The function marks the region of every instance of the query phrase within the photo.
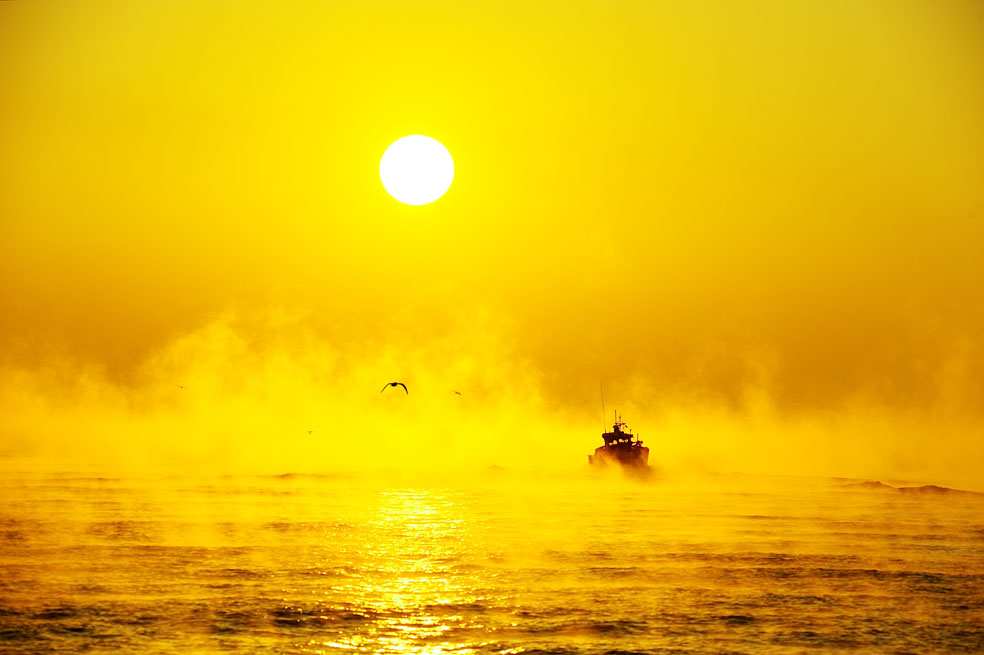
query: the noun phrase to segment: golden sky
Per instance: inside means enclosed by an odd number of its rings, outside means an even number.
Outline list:
[[[338,432],[330,416],[358,414],[381,432],[405,429],[400,440],[431,439],[469,463],[514,460],[526,429],[541,452],[582,464],[600,433],[599,382],[661,459],[728,467],[871,475],[925,476],[984,487],[984,220],[984,4],[970,1],[699,2],[52,2],[0,2],[0,362],[4,369],[0,451],[13,454],[66,447],[107,451],[194,433],[204,456],[266,458],[262,443],[272,433]],[[422,207],[403,206],[385,194],[377,173],[386,145],[406,134],[427,134],[445,143],[455,160],[456,178],[446,197]],[[404,379],[418,405],[396,408],[376,392],[389,379]],[[172,397],[178,385],[208,392]],[[319,449],[343,448],[326,435]],[[393,445],[393,461],[410,455]]]

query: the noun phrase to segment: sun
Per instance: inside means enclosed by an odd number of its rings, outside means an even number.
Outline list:
[[[396,140],[384,152],[380,161],[380,178],[385,189],[395,199],[408,205],[422,205],[430,203],[442,197],[450,187],[454,176],[454,165],[452,157],[446,147],[435,139],[422,135],[409,135]]]

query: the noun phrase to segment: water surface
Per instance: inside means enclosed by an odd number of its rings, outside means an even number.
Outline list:
[[[342,476],[198,477],[96,477],[68,474],[7,474],[0,485],[0,653],[64,652],[189,653],[197,652],[570,653],[982,653],[984,643],[984,496],[922,496],[883,490],[845,490],[833,482],[767,485],[725,480],[709,490],[665,483],[637,484],[597,478],[524,478],[498,474],[466,483],[368,480]]]

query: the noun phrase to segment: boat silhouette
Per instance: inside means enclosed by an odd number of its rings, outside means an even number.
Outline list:
[[[612,431],[603,433],[604,445],[597,448],[593,455],[588,456],[589,462],[592,466],[601,467],[616,465],[631,469],[648,469],[649,448],[644,446],[642,442],[628,427],[616,412]]]

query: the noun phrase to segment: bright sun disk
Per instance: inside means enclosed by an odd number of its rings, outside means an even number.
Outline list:
[[[380,178],[384,187],[389,194],[400,202],[411,205],[422,205],[430,203],[443,196],[451,185],[454,174],[454,165],[451,155],[445,146],[435,139],[422,135],[409,135],[401,138],[391,144],[383,154],[380,163]]]

